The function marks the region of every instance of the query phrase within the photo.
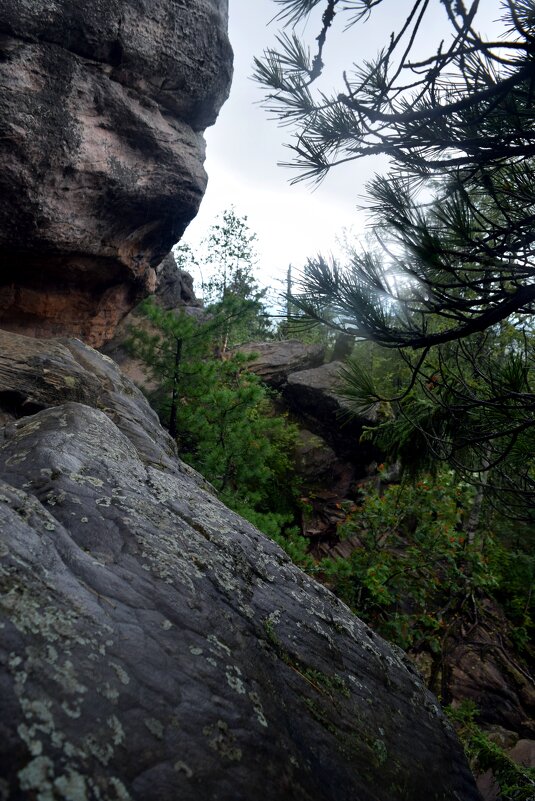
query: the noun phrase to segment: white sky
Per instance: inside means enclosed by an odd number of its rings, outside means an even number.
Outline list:
[[[230,0],[229,33],[235,56],[233,85],[230,96],[213,128],[206,131],[208,188],[197,217],[190,225],[183,240],[195,248],[219,213],[233,204],[239,216],[247,215],[249,227],[258,235],[260,283],[278,288],[290,262],[299,269],[309,256],[337,251],[336,240],[349,227],[358,236],[365,228],[365,214],[355,208],[372,174],[383,169],[385,161],[366,159],[333,171],[317,189],[305,184],[290,186],[293,170],[277,166],[277,162],[289,160],[290,152],[282,144],[289,139],[289,129],[280,129],[259,105],[263,92],[251,79],[253,56],[260,56],[266,47],[273,44],[279,26],[277,22],[267,25],[280,8],[271,0]],[[360,23],[345,34],[332,30],[323,55],[328,69],[321,85],[327,91],[341,87],[341,73],[355,62],[373,58],[412,4],[412,0],[384,0],[365,27]],[[431,7],[436,6],[424,37],[441,38],[441,28],[447,33],[439,0],[432,0]],[[481,0],[480,22],[487,24],[498,17],[499,0]],[[321,28],[318,15],[297,32],[307,33],[311,48]]]

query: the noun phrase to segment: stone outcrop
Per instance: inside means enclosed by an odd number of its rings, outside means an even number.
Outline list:
[[[489,598],[479,602],[478,613],[470,616],[468,612],[457,626],[458,630],[453,629],[450,638],[444,645],[444,654],[441,666],[444,697],[458,701],[469,700],[475,703],[479,710],[478,720],[487,727],[498,725],[515,732],[518,736],[535,739],[535,686],[530,664],[518,657],[510,637],[511,625],[496,602]]]
[[[386,645],[330,593],[293,566],[277,546],[219,503],[202,479],[174,458],[174,447],[140,393],[109,360],[77,341],[48,342],[0,333],[0,401],[6,425],[0,432],[0,790],[3,801],[32,798],[167,801],[247,801],[259,793],[268,801],[355,801],[475,801],[479,797],[459,746],[437,704],[401,652]]]
[[[3,0],[0,7],[0,243],[2,258],[0,281],[0,327],[46,337],[72,333],[97,346],[110,337],[122,316],[154,286],[154,269],[196,214],[205,186],[203,130],[213,123],[230,85],[232,55],[226,34],[227,0],[95,0]]]
[[[274,388],[279,389],[285,385],[290,374],[312,368],[318,367],[323,363],[325,347],[317,344],[305,344],[297,340],[258,342],[248,343],[239,347],[239,351],[246,354],[254,354],[255,358],[248,365],[249,370],[259,376],[263,382]]]
[[[348,403],[338,392],[341,381],[340,371],[343,366],[341,362],[334,361],[314,368],[292,372],[288,377],[283,390],[283,396],[290,409],[298,414],[308,424],[312,431],[326,440],[341,458],[350,460],[355,465],[358,477],[366,474],[369,464],[381,456],[377,449],[366,443],[359,442],[363,427],[370,424],[374,420],[355,417]]]
[[[202,301],[196,298],[193,285],[193,279],[190,274],[177,268],[177,264],[173,254],[169,253],[157,268],[157,286],[154,298],[163,309],[168,310],[185,307],[194,308],[202,308]]]

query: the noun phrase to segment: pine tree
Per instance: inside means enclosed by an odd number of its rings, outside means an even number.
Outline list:
[[[404,24],[386,40],[375,61],[355,66],[344,74],[340,90],[329,96],[313,88],[322,70],[324,43],[338,22],[345,23],[347,37],[390,0],[278,0],[281,21],[293,25],[321,7],[323,14],[314,57],[294,31],[281,33],[277,45],[257,61],[256,76],[267,90],[266,106],[285,124],[295,129],[292,165],[301,179],[321,180],[330,169],[372,155],[385,154],[392,160],[390,172],[371,181],[367,206],[372,215],[377,248],[355,249],[346,265],[319,257],[309,260],[292,302],[309,317],[343,332],[397,350],[411,373],[404,389],[389,395],[376,389],[358,365],[348,376],[356,403],[389,404],[395,412],[376,435],[394,451],[405,450],[405,459],[417,452],[447,459],[479,486],[485,485],[518,509],[533,505],[535,491],[533,454],[535,395],[531,316],[535,306],[535,143],[533,121],[535,7],[532,0],[508,0],[503,5],[504,36],[494,42],[477,31],[478,2],[410,2]],[[414,46],[432,6],[442,11],[451,33],[425,55],[416,57]]]
[[[224,354],[232,346],[256,339],[264,339],[270,335],[269,319],[264,303],[267,290],[261,289],[254,273],[258,259],[256,250],[257,236],[249,227],[246,216],[239,217],[233,207],[223,212],[210,228],[197,253],[187,245],[179,245],[176,250],[178,264],[180,268],[200,275],[203,299],[209,313],[227,316],[232,323],[220,329],[219,338],[220,353]]]

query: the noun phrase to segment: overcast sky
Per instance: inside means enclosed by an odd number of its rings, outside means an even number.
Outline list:
[[[235,56],[234,79],[230,97],[222,110],[216,125],[206,132],[207,146],[206,168],[209,176],[208,189],[196,219],[190,226],[183,240],[195,246],[221,211],[234,204],[238,215],[247,215],[250,228],[258,234],[260,259],[259,270],[262,283],[276,285],[284,277],[289,263],[299,267],[319,251],[326,253],[336,249],[336,239],[349,227],[357,237],[365,228],[365,215],[356,208],[367,182],[386,163],[370,159],[336,170],[315,190],[304,184],[290,186],[293,171],[277,166],[277,162],[288,160],[289,153],[282,143],[288,140],[288,129],[280,129],[259,105],[263,93],[251,79],[253,59],[273,42],[278,29],[277,23],[268,24],[279,8],[272,0],[230,0],[229,33]],[[328,38],[323,57],[328,67],[322,86],[327,91],[340,86],[342,72],[354,62],[373,58],[412,4],[412,0],[386,0],[376,10],[365,27],[360,24],[344,35],[336,31]],[[443,8],[438,0],[432,0],[431,7],[436,6],[423,37],[439,39],[447,31]],[[481,0],[481,19],[487,23],[498,18],[499,0]],[[317,16],[297,30],[307,34],[311,45],[321,26]]]

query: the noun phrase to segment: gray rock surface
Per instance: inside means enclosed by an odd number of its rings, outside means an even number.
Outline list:
[[[170,310],[185,306],[196,308],[202,307],[202,301],[196,298],[193,285],[193,278],[188,272],[178,269],[173,253],[169,253],[157,268],[157,286],[155,294],[155,298],[162,308]]]
[[[227,35],[227,0],[2,0],[0,7],[0,237],[3,265],[0,281],[0,326],[13,330],[42,336],[74,334],[97,346],[111,336],[118,321],[154,284],[154,269],[178,239],[196,213],[206,185],[203,130],[214,121],[230,85],[232,57]]]
[[[4,801],[27,799],[137,799],[145,801],[248,801],[260,794],[269,801],[335,801],[471,801],[480,798],[457,743],[435,700],[400,652],[386,645],[326,590],[294,567],[278,547],[221,504],[199,478],[174,458],[172,444],[137,389],[121,376],[114,364],[77,341],[47,342],[1,333],[0,338],[0,404],[7,422],[0,435],[0,795]]]
[[[351,412],[351,407],[339,393],[341,381],[340,371],[343,366],[342,362],[334,361],[314,368],[291,372],[283,389],[283,396],[289,408],[303,419],[312,431],[325,439],[334,449],[340,458],[349,460],[355,465],[358,475],[365,475],[369,463],[382,458],[378,450],[367,443],[360,443],[363,426],[371,424],[374,420],[363,418],[355,418]]]
[[[324,346],[315,344],[305,344],[297,340],[285,340],[281,341],[254,342],[239,346],[239,351],[248,354],[255,354],[255,359],[248,365],[248,369],[255,373],[267,384],[275,388],[281,388],[287,381],[289,374],[318,366],[322,364],[324,356]]]

